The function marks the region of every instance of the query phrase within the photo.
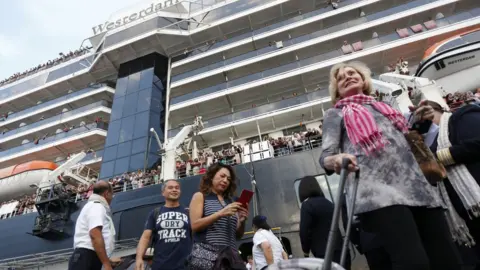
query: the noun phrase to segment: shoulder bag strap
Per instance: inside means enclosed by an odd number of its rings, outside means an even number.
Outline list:
[[[152,234],[150,238],[149,245],[150,248],[154,248],[155,243],[156,225],[155,225],[155,227],[153,231],[152,229]],[[162,206],[154,209],[154,220],[155,224],[156,224],[156,219],[157,221],[161,208],[164,206]]]
[[[228,218],[227,227],[227,231],[229,234],[229,238],[231,238],[230,232],[231,228],[231,222],[232,220],[230,215]],[[224,200],[226,205],[223,207],[226,207],[229,203],[230,205],[230,200],[228,199],[229,200]],[[236,238],[235,240],[235,236],[233,236],[233,240],[235,243]]]

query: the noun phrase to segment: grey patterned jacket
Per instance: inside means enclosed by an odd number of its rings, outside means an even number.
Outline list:
[[[325,168],[324,163],[325,158],[339,153],[341,132],[343,128],[343,152],[356,155],[360,169],[360,180],[354,213],[359,214],[394,205],[437,207],[443,206],[437,191],[427,181],[420,169],[403,134],[398,129],[394,127],[388,119],[370,105],[364,105],[372,113],[380,130],[389,143],[384,149],[374,155],[367,156],[362,152],[355,149],[348,138],[342,119],[341,109],[332,108],[325,112],[323,126],[322,151],[320,162],[321,166]],[[353,177],[349,177],[346,186],[347,191],[351,188]],[[334,173],[325,169],[328,175]]]

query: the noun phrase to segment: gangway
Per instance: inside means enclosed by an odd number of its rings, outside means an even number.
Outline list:
[[[32,269],[38,270],[39,269],[47,269],[51,270],[56,269],[63,270],[68,268],[68,260],[73,252],[73,248],[66,249],[63,249],[51,252],[39,253],[1,260],[0,261],[0,270],[21,269],[27,270]],[[137,238],[130,239],[122,240],[116,242],[113,257],[122,257],[124,252],[129,254],[136,249],[139,239]]]
[[[195,119],[193,124],[191,125],[184,126],[176,136],[168,142],[163,144],[160,140],[158,135],[152,127],[150,130],[154,135],[157,142],[160,147],[160,151],[162,158],[162,162],[161,179],[165,180],[170,179],[176,179],[176,164],[177,150],[190,136],[190,140],[188,144],[193,141],[198,134],[204,127],[201,116],[197,116]]]
[[[89,186],[90,185],[97,180],[96,176],[98,175],[98,172],[88,167],[83,164],[79,164],[64,172],[62,176],[62,181],[67,183],[73,186],[78,186],[82,184],[85,185]]]
[[[86,152],[81,152],[79,153],[74,155],[69,159],[53,171],[52,171],[43,178],[39,185],[38,191],[37,193],[43,192],[42,191],[47,188],[50,189],[51,186],[60,183],[59,177],[68,170],[76,165],[86,156]]]

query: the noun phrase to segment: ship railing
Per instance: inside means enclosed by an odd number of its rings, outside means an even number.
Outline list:
[[[25,269],[26,268],[36,268],[40,269],[44,266],[67,262],[73,252],[73,247],[68,249],[63,249],[49,252],[39,253],[6,259],[0,260],[0,269],[5,269],[5,270],[15,268]],[[129,239],[121,240],[115,243],[115,252],[126,250],[130,250],[136,247],[138,243],[139,239],[137,238],[133,238]]]
[[[249,163],[242,159],[241,155],[234,155],[232,156],[225,156],[214,159],[206,157],[208,158],[200,159],[203,161],[197,162],[193,162],[188,166],[184,164],[177,168],[176,173],[177,179],[181,179],[181,178],[204,174],[209,166],[215,162],[217,162],[232,166],[240,164]],[[295,154],[300,152],[312,150],[321,146],[321,135],[314,135],[316,136],[307,137],[297,140],[293,139],[291,144],[286,141],[284,144],[278,145],[273,145],[273,151],[270,155],[271,159],[272,158]]]
[[[318,135],[305,138],[295,143],[290,144],[286,143],[281,145],[274,145],[273,152],[270,156],[274,158],[290,155],[319,148],[321,145],[321,136]],[[239,164],[248,163],[243,160],[238,160],[238,156],[233,156],[229,157],[222,157],[217,160],[206,158],[199,162],[192,165],[187,169],[187,166],[178,167],[176,173],[176,178],[179,179],[192,176],[203,175],[208,167],[210,165],[215,161],[228,165],[235,166]],[[151,176],[143,179],[142,183],[137,182],[125,181],[121,184],[117,183],[113,188],[114,194],[131,191],[137,189],[149,186],[161,184],[164,183],[157,177]],[[79,202],[87,200],[89,191],[73,194],[75,202]],[[4,218],[7,219],[16,216],[15,214]],[[32,212],[24,210],[24,215]]]
[[[304,138],[287,142],[280,144],[274,145],[273,158],[292,154],[305,151],[312,150],[321,146],[321,136],[314,136],[310,138]]]

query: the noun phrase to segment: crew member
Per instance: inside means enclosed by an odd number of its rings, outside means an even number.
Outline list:
[[[167,180],[162,187],[162,194],[165,199],[165,204],[162,206],[153,210],[149,215],[146,222],[144,231],[138,244],[136,258],[136,270],[143,270],[145,266],[144,263],[144,256],[149,246],[154,248],[153,257],[152,270],[176,270],[185,269],[186,261],[191,252],[192,244],[192,234],[188,211],[185,207],[181,206],[179,200],[181,193],[180,183],[176,180]]]
[[[98,270],[102,269],[107,270],[113,269],[109,257],[113,252],[114,248],[115,230],[112,220],[110,206],[113,196],[113,190],[111,185],[105,181],[99,181],[93,187],[93,193],[89,198],[88,202],[82,209],[76,223],[74,238],[74,251],[69,261],[69,270]]]

